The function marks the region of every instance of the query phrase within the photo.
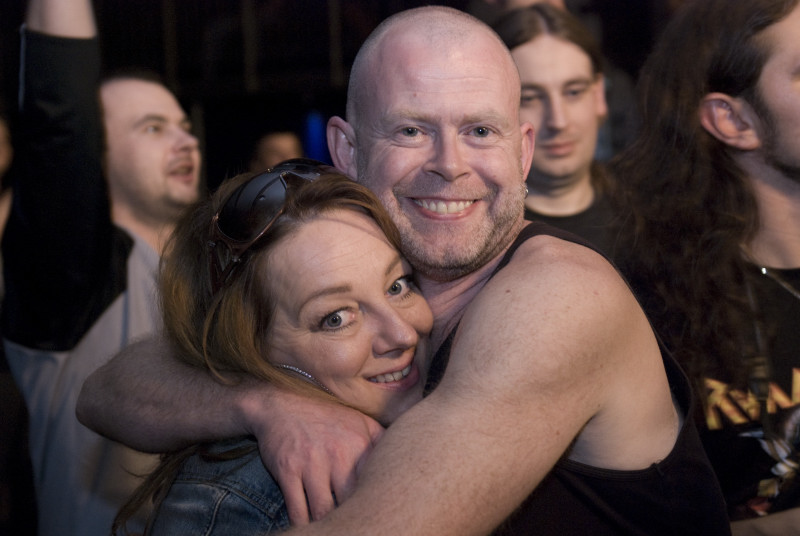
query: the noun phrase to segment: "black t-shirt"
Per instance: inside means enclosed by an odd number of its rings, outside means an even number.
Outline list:
[[[569,232],[586,240],[602,252],[609,255],[613,253],[614,235],[612,228],[614,214],[606,197],[598,196],[586,210],[570,216],[548,216],[525,208],[525,219],[531,221],[539,221],[559,229]]]
[[[763,327],[770,366],[770,412],[774,433],[786,444],[773,449],[774,441],[765,443],[760,409],[751,396],[731,387],[724,376],[706,378],[708,408],[701,428],[701,436],[710,459],[716,471],[730,508],[730,514],[733,519],[753,517],[759,512],[773,512],[800,506],[800,486],[795,475],[799,460],[796,450],[800,441],[800,342],[800,300],[774,280],[760,273],[760,268],[752,265],[751,270],[755,276],[753,289],[758,306],[764,316]],[[770,270],[795,289],[800,289],[800,269],[786,270]],[[755,323],[753,329],[743,336],[755,338]]]

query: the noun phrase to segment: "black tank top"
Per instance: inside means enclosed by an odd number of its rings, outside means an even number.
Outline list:
[[[644,536],[729,535],[730,530],[722,494],[709,462],[703,450],[693,418],[693,397],[687,378],[659,341],[666,373],[673,394],[684,416],[684,424],[671,453],[663,460],[644,470],[620,471],[592,467],[563,458],[523,503],[493,534],[497,536],[538,535],[570,536],[639,535]],[[596,249],[583,239],[540,222],[532,222],[522,230],[498,266],[493,275],[506,266],[522,243],[537,235],[549,235]],[[440,380],[447,365],[456,327],[438,350],[431,366],[426,392],[430,392]],[[537,449],[534,441],[530,450]]]

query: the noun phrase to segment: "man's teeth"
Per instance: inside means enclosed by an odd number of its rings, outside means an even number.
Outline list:
[[[459,212],[470,206],[475,201],[452,201],[448,202],[440,201],[419,199],[414,201],[419,205],[428,210],[441,214],[451,214]]]
[[[407,367],[400,371],[384,374],[378,375],[368,379],[371,381],[377,383],[386,383],[400,380],[407,376],[410,373],[412,366],[410,363]]]

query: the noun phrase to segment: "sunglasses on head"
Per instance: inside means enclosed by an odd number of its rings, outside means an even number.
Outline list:
[[[288,190],[301,184],[312,181],[321,175],[337,171],[333,167],[312,159],[299,158],[285,161],[268,170],[253,177],[234,190],[223,203],[212,219],[210,237],[208,244],[210,281],[213,296],[223,287],[236,267],[242,262],[243,256],[272,226],[284,210]]]

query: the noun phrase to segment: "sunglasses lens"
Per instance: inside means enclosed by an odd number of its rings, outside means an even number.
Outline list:
[[[287,175],[292,175],[298,178],[312,181],[321,175],[327,173],[340,173],[337,169],[332,166],[316,160],[305,158],[296,158],[282,162],[272,169],[272,173],[281,174],[285,179]]]
[[[297,181],[312,181],[324,173],[335,172],[335,168],[310,159],[294,159],[283,162],[272,169],[255,176],[237,188],[224,203],[212,220],[212,238],[208,245],[209,265],[212,293],[215,294],[225,283],[237,265],[242,262],[242,256],[272,225],[277,216],[282,212],[286,198],[287,189],[291,185],[296,186]]]
[[[272,172],[268,172],[256,177],[244,184],[232,194],[220,211],[218,223],[220,231],[228,238],[234,241],[243,242],[252,239],[280,209],[285,199],[285,187],[279,175]]]
[[[334,169],[322,163],[308,159],[293,159],[284,162],[252,179],[238,188],[228,199],[220,211],[218,223],[219,229],[228,239],[238,242],[245,242],[253,239],[263,230],[265,223],[270,221],[280,210],[286,198],[286,178],[291,175],[304,180],[312,181],[322,174]]]

